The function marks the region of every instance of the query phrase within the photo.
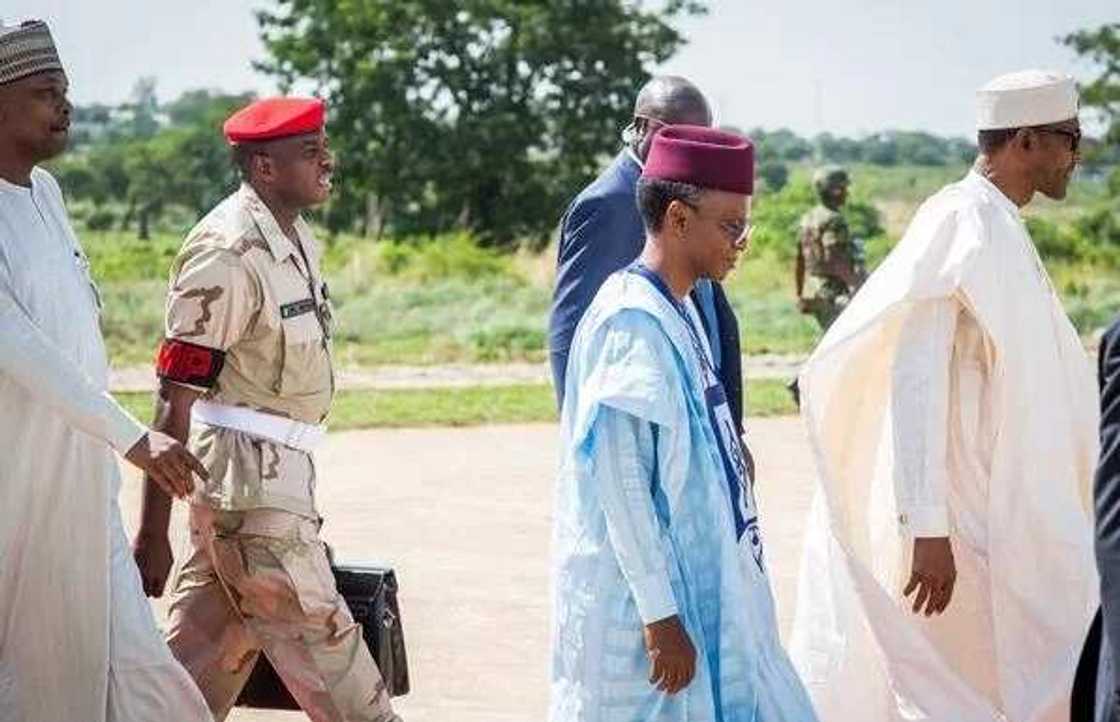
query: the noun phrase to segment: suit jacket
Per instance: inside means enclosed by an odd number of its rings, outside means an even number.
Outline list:
[[[1101,587],[1101,608],[1090,632],[1077,672],[1074,687],[1072,721],[1115,720],[1116,690],[1120,690],[1120,645],[1113,643],[1120,638],[1120,318],[1103,334],[1098,357],[1098,375],[1101,398],[1100,440],[1101,453],[1094,479],[1095,535],[1095,548]]]
[[[554,385],[559,405],[562,406],[568,354],[577,325],[607,276],[625,267],[638,257],[644,244],[645,232],[636,201],[636,188],[642,169],[629,151],[622,151],[604,172],[575,198],[563,216],[558,250],[557,275],[550,318],[550,353]],[[720,284],[698,284],[693,297],[697,304],[717,362],[717,370],[724,386],[735,422],[742,432],[742,387],[740,337],[737,318]]]

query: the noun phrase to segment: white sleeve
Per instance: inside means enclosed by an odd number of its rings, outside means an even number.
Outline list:
[[[901,524],[915,537],[942,537],[948,535],[948,513],[946,499],[950,396],[951,390],[950,371],[959,305],[955,299],[948,298],[917,303],[909,312],[903,324],[892,374],[892,406],[894,461],[894,485]]]
[[[124,455],[148,430],[118,404],[107,391],[102,391],[74,364],[67,360],[49,338],[35,325],[15,299],[7,271],[0,262],[0,374],[13,380],[39,401],[53,409],[70,425],[107,443]]]
[[[676,615],[678,610],[670,583],[660,524],[654,506],[651,481],[657,458],[651,424],[625,412],[607,407],[601,411],[595,423],[594,467],[609,536],[623,574],[629,585],[643,623],[647,624]]]

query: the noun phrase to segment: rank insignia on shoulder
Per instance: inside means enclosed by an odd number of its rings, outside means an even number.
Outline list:
[[[156,370],[158,378],[203,388],[211,388],[215,383],[224,363],[225,352],[175,339],[165,339],[161,344],[156,361]]]
[[[290,319],[316,310],[316,302],[309,298],[282,305],[280,308],[282,319]]]

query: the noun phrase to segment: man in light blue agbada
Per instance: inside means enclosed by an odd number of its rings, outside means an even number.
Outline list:
[[[638,201],[648,235],[639,260],[607,279],[578,327],[571,350],[562,413],[562,460],[555,504],[551,722],[814,722],[816,718],[804,689],[781,646],[753,491],[743,449],[690,289],[702,277],[719,281],[732,269],[749,236],[749,212],[753,183],[753,150],[746,138],[696,126],[670,126],[657,135],[638,186]]]

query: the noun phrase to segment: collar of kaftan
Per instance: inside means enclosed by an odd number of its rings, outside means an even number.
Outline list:
[[[1008,211],[1017,217],[1020,215],[1020,208],[995,185],[981,174],[971,168],[965,178],[965,183],[978,190]]]
[[[33,188],[12,183],[0,177],[0,193],[11,193],[25,196],[30,194]]]

